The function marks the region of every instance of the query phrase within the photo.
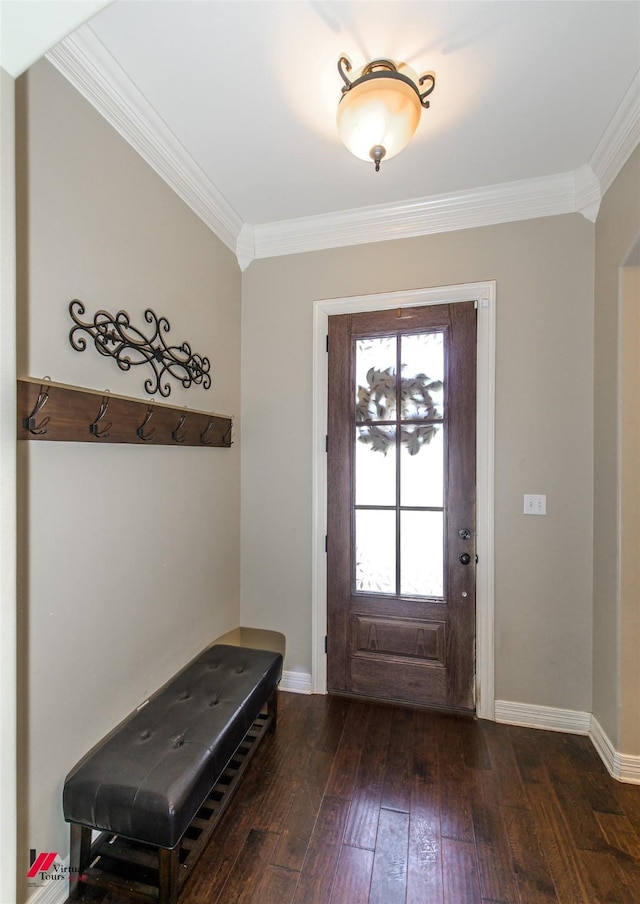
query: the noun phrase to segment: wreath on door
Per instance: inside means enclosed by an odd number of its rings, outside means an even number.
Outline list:
[[[382,370],[372,367],[366,374],[367,386],[359,385],[355,413],[356,421],[363,424],[358,440],[370,446],[371,450],[386,455],[390,448],[395,447],[395,436],[388,427],[372,423],[372,421],[383,421],[394,416],[399,391],[398,401],[403,420],[422,419],[441,419],[442,415],[434,395],[443,391],[443,381],[433,380],[425,374],[418,374],[412,377],[400,377],[399,382],[393,367]],[[412,456],[418,454],[421,448],[430,442],[437,433],[439,425],[432,423],[400,425],[400,442]]]

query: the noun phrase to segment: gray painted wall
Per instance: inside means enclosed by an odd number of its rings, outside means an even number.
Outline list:
[[[238,441],[229,449],[55,443],[19,443],[20,515],[19,536],[21,807],[24,817],[18,851],[26,866],[29,849],[68,851],[68,831],[61,814],[61,790],[65,774],[91,746],[208,643],[239,624],[239,481],[240,449]],[[173,336],[212,360],[213,389],[172,387],[172,404],[236,415],[240,406],[240,271],[233,255],[48,62],[41,61],[18,81],[18,238],[19,376],[48,376],[59,382],[145,398],[142,370],[124,373],[90,347],[81,355],[70,347],[68,302],[78,296],[89,311],[125,309],[139,325],[146,307],[168,318]]]
[[[636,667],[640,657],[640,597],[636,584],[634,596],[621,598],[619,548],[620,542],[621,493],[630,491],[620,486],[620,467],[621,445],[620,422],[622,393],[621,378],[622,359],[620,351],[623,304],[621,269],[640,236],[640,147],[636,149],[603,199],[596,226],[595,285],[594,480],[594,611],[593,712],[617,751],[640,754],[640,686]],[[628,349],[626,360],[633,359],[633,352]],[[634,556],[638,557],[637,535]]]
[[[594,226],[578,214],[410,239],[257,261],[243,275],[242,362],[243,456],[242,463],[242,623],[268,626],[287,633],[288,668],[308,672],[311,667],[311,574],[312,302],[317,299],[495,279],[497,283],[496,436],[495,540],[496,544],[496,693],[497,699],[584,711],[591,707],[591,642],[593,279]],[[523,516],[523,493],[547,493],[547,517]]]

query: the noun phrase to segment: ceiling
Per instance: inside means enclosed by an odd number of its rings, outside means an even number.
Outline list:
[[[408,2],[397,0],[115,0],[51,51],[49,58],[84,93],[238,255],[243,266],[255,257],[573,210],[594,217],[601,194],[640,138],[640,2],[597,2],[491,2]],[[410,146],[379,170],[351,156],[336,136],[335,113],[342,83],[336,67],[340,54],[349,55],[355,67],[380,56],[408,62],[419,72],[435,71],[437,85]]]

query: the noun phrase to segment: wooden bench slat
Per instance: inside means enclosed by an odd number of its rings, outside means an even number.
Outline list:
[[[159,898],[158,888],[148,884],[122,878],[114,874],[90,867],[84,873],[84,884],[116,892],[124,892],[129,896],[133,896],[144,901],[151,900],[157,902]]]
[[[143,849],[116,836],[114,841],[103,841],[97,849],[98,856],[122,860],[152,869],[157,870],[158,866],[157,852],[152,849]]]

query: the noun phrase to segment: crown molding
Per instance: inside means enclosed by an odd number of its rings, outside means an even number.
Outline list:
[[[585,218],[595,223],[599,209],[602,196],[601,187],[600,183],[590,165],[586,164],[574,172],[576,200],[576,210],[583,214]]]
[[[242,226],[240,217],[206,175],[96,36],[88,25],[81,27],[50,50],[45,56],[140,155],[175,192],[232,251],[236,252],[236,242]]]
[[[263,224],[254,227],[255,257],[261,258],[399,238],[404,238],[580,211],[575,172],[568,172],[552,176],[501,184],[483,188],[424,198],[398,204],[379,205],[317,216]]]
[[[248,223],[244,223],[237,238],[236,249],[236,254],[241,271],[245,270],[256,256],[255,251],[255,227]]]
[[[601,195],[604,195],[634,150],[640,143],[640,69],[634,78],[617,110],[599,142],[591,158],[590,165],[600,184]]]
[[[589,162],[575,171],[394,203],[255,225],[245,223],[190,155],[100,41],[87,24],[59,43],[45,56],[236,255],[242,271],[255,259],[459,230],[569,213],[580,213],[594,223],[602,197],[640,140],[640,73],[636,76]]]

